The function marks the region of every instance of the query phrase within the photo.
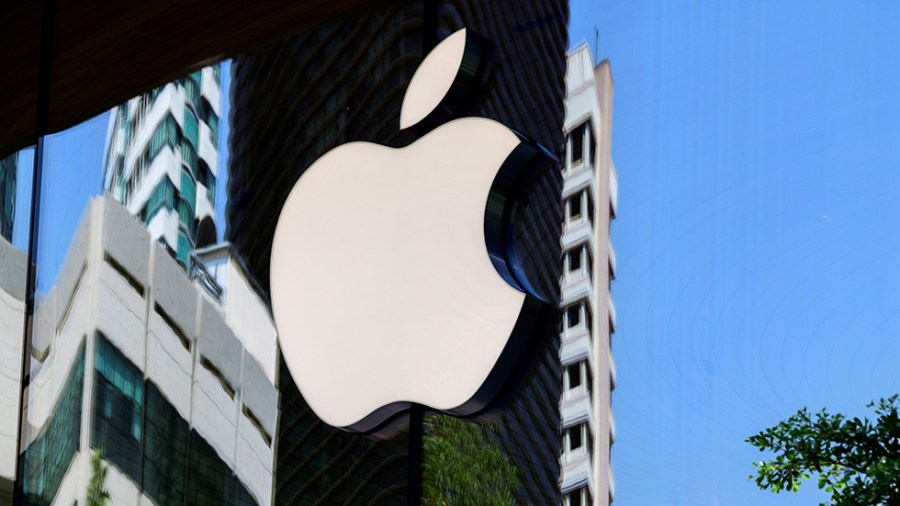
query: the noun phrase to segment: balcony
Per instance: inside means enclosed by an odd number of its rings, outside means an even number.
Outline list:
[[[589,452],[585,451],[565,452],[561,459],[561,484],[560,482],[561,493],[564,494],[586,485],[593,496],[594,493],[594,482],[593,478],[591,457]]]
[[[594,307],[595,302],[595,298],[592,287],[592,280],[584,264],[581,269],[574,271],[566,272],[563,276],[561,287],[561,302],[560,307],[564,307],[580,299],[587,299],[591,307]]]
[[[569,170],[563,172],[563,183],[562,198],[565,199],[589,187],[592,200],[596,194],[596,185],[594,168],[590,163],[586,162],[578,165]]]
[[[594,359],[591,346],[592,340],[589,330],[583,323],[570,329],[566,329],[561,333],[560,360],[561,365],[566,366],[580,361],[587,360],[592,369],[594,368]]]
[[[609,167],[609,189],[611,217],[614,218],[617,214],[617,205],[618,183],[617,173],[614,164],[610,160]]]
[[[610,329],[610,333],[615,332],[616,324],[616,310],[614,302],[611,294],[609,294],[607,298],[609,315]]]
[[[592,413],[592,402],[590,392],[583,386],[581,386],[565,391],[560,402],[560,414],[563,428],[567,428],[582,423],[587,423],[590,431],[595,430],[595,425]]]
[[[561,241],[562,249],[566,250],[571,249],[575,246],[582,243],[587,243],[589,248],[593,249],[592,239],[593,230],[592,223],[585,213],[573,219],[568,220],[564,223]]]
[[[608,250],[609,266],[610,278],[615,279],[616,272],[617,268],[617,263],[615,250],[611,241],[611,239],[608,243]]]

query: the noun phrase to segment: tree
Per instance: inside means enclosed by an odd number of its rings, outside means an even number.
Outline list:
[[[857,418],[850,419],[841,414],[829,414],[824,409],[813,416],[804,408],[786,420],[745,440],[760,450],[774,452],[776,456],[773,460],[754,462],[756,473],[750,475],[760,489],[778,493],[785,490],[796,492],[804,480],[817,476],[818,487],[831,494],[831,504],[842,506],[856,506],[875,505],[889,506],[900,505],[900,418],[898,414],[900,395],[867,404],[878,415],[874,422]]]
[[[425,422],[426,434],[423,441],[423,505],[459,505],[478,504],[488,506],[502,506],[516,504],[518,483],[516,469],[501,448],[488,437],[488,429],[475,422],[470,422],[447,416],[429,416]]]
[[[102,463],[102,455],[101,451],[97,450],[93,452],[91,460],[92,469],[92,473],[88,487],[86,502],[88,506],[105,506],[110,498],[110,492],[105,488],[105,484],[108,468]]]

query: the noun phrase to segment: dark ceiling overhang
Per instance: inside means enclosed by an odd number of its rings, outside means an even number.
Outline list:
[[[0,111],[0,158],[35,143],[38,136],[58,132],[84,121],[144,91],[260,43],[293,33],[309,25],[331,17],[344,15],[364,5],[386,3],[380,0],[222,0],[216,2],[193,0],[137,0],[125,2],[102,0],[8,0],[0,11]],[[44,55],[50,56],[44,63],[44,96],[40,92],[42,43]],[[53,28],[50,32],[42,30],[44,24]]]

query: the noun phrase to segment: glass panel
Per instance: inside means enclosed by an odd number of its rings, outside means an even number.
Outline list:
[[[191,449],[189,461],[188,504],[200,506],[213,506],[233,504],[235,492],[235,479],[231,476],[231,471],[214,449],[195,432],[191,431]]]
[[[155,384],[148,380],[145,385],[146,399],[144,429],[145,439],[142,482],[145,492],[158,504],[182,504],[185,496],[187,475],[187,458],[190,445],[190,431],[188,423],[169,402]]]
[[[133,364],[106,339],[102,335],[98,335],[96,341],[94,398],[92,424],[92,447],[101,451],[104,458],[136,482],[140,483],[142,433],[141,422],[143,415],[143,390],[142,375],[139,369]]]
[[[153,191],[147,201],[139,216],[145,224],[149,224],[160,210],[172,210],[175,206],[175,188],[170,179],[166,175],[160,182]]]
[[[196,151],[192,145],[184,140],[181,141],[181,150],[180,148],[182,161],[185,167],[189,170],[191,174],[197,174],[198,168],[198,160]]]
[[[85,205],[91,197],[100,194],[103,183],[104,141],[110,115],[103,115],[63,133],[45,137],[36,262],[36,285],[34,317],[26,364],[29,373],[24,389],[21,460],[25,476],[21,477],[28,503],[46,505],[60,502],[59,495],[70,488],[59,484],[70,482],[84,463],[78,459],[89,458],[80,442],[89,440],[91,423],[81,413],[90,412],[91,403],[85,404],[85,399],[93,399],[94,329],[83,323],[88,308],[86,291],[96,291],[95,284],[85,278],[90,238],[78,225],[88,214]],[[57,428],[61,423],[67,427],[62,433]]]
[[[157,504],[272,504],[279,399],[275,383],[277,365],[274,327],[264,301],[243,275],[227,244],[220,243],[225,203],[214,198],[225,190],[227,156],[217,156],[229,128],[219,128],[216,109],[227,114],[228,78],[203,84],[210,98],[223,101],[209,106],[203,120],[218,137],[198,148],[198,122],[192,111],[200,102],[199,73],[194,73],[193,104],[178,93],[179,86],[164,85],[83,124],[47,138],[37,268],[37,306],[28,365],[31,375],[26,391],[24,468],[29,470],[21,481],[33,505],[82,503],[94,475],[71,471],[91,468],[92,455],[99,455],[108,472],[103,487],[119,501],[145,496]],[[194,250],[198,212],[204,217],[204,251]],[[54,427],[73,416],[78,425],[64,431]],[[175,114],[188,114],[183,135]],[[57,379],[74,370],[68,384]]]
[[[23,489],[27,505],[49,505],[54,499],[61,483],[79,446],[81,427],[82,397],[84,373],[84,343],[82,343],[74,357],[71,369],[61,387],[61,393],[55,400],[54,406],[49,414],[47,423],[34,435],[34,439],[27,447],[23,456],[24,468]]]
[[[194,112],[190,109],[186,108],[184,118],[184,137],[189,140],[193,146],[199,147],[199,127],[197,118]]]
[[[181,171],[181,182],[179,190],[182,198],[187,201],[189,205],[193,208],[194,204],[196,201],[196,187],[193,178],[189,172],[185,171]]]
[[[184,88],[187,101],[190,104],[194,107],[197,107],[199,103],[200,91],[200,76],[198,72],[189,76],[183,80]]]
[[[11,502],[16,470],[16,448],[19,431],[17,413],[19,409],[22,375],[22,361],[27,292],[28,247],[30,235],[32,180],[34,161],[34,148],[28,148],[0,159],[0,404],[6,412],[0,418],[0,505]]]

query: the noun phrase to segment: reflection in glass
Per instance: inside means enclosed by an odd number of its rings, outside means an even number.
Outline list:
[[[270,246],[277,215],[294,183],[315,160],[338,145],[355,140],[399,147],[412,142],[409,132],[398,132],[400,107],[407,85],[428,46],[464,26],[497,42],[494,79],[486,98],[474,115],[491,117],[536,139],[562,159],[563,151],[564,86],[568,3],[555,1],[521,2],[512,6],[492,2],[454,1],[414,2],[362,12],[351,18],[327,22],[282,41],[237,56],[234,61],[233,105],[227,237],[233,242],[261,294],[268,290]],[[309,410],[284,367],[279,388],[284,402],[279,431],[277,502],[287,504],[320,498],[340,504],[346,487],[319,483],[318,476],[330,476],[336,484],[360,480],[381,484],[381,490],[400,489],[389,501],[404,502],[408,475],[380,464],[385,451],[404,456],[409,437],[407,431],[386,442],[362,438],[350,439],[342,432],[322,425]],[[557,322],[545,321],[533,368],[521,372],[526,384],[513,394],[491,427],[479,430],[498,447],[517,471],[516,500],[523,503],[546,504],[559,503],[560,455],[559,441],[561,378]],[[526,272],[548,300],[559,300],[559,227],[562,220],[560,175],[552,170],[545,179],[529,182],[514,231],[516,254],[524,260]],[[359,503],[384,503],[386,499],[360,488]]]
[[[114,504],[271,504],[278,409],[275,331],[266,305],[247,282],[227,243],[218,243],[214,194],[219,166],[218,114],[223,108],[219,69],[213,66],[139,96],[103,115],[46,140],[37,262],[37,298],[26,391],[23,462],[29,471],[22,480],[29,504],[84,503],[89,484],[92,455],[99,454],[108,471],[103,486]],[[46,450],[48,438],[66,435],[66,451]],[[66,432],[55,428],[68,419]]]
[[[18,434],[18,417],[14,415],[19,411],[22,371],[22,359],[27,292],[28,247],[30,232],[30,211],[34,149],[29,148],[0,159],[0,351],[0,406],[4,411],[4,416],[0,417],[0,504],[8,504],[12,499],[16,470]]]

